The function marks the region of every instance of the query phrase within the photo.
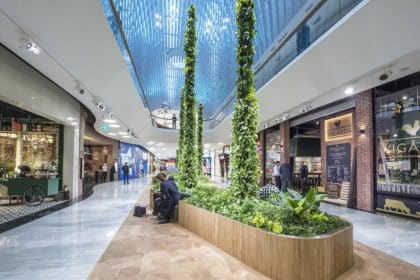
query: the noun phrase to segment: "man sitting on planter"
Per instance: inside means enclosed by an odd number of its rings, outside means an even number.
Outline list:
[[[162,196],[155,201],[157,211],[161,216],[159,224],[169,223],[171,214],[173,212],[180,199],[180,195],[177,186],[173,180],[167,180],[165,172],[160,172],[156,177],[160,182],[160,191]]]

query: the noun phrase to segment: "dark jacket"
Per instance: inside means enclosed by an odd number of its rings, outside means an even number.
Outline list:
[[[164,195],[165,199],[169,199],[174,203],[178,203],[178,202],[180,199],[180,195],[177,187],[174,181],[170,180],[166,180],[160,183],[160,192]]]
[[[288,163],[283,163],[280,167],[280,174],[282,178],[292,178],[292,172],[291,165]]]
[[[305,179],[308,177],[308,167],[306,165],[302,165],[300,168],[300,178]]]
[[[110,168],[110,173],[115,173],[116,169],[115,171],[115,165],[112,165],[111,170]]]
[[[124,174],[128,174],[129,172],[129,166],[128,165],[124,165],[122,168],[122,170]]]

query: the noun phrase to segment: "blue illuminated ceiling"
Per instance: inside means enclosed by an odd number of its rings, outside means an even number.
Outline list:
[[[175,109],[179,108],[179,95],[184,82],[183,67],[183,49],[187,10],[190,4],[195,4],[197,10],[198,52],[196,71],[196,93],[198,102],[203,103],[205,108],[205,118],[210,118],[234,89],[236,77],[235,46],[235,0],[101,0],[104,10],[143,101],[152,111],[165,105]],[[257,21],[256,54],[255,61],[262,55],[300,8],[306,0],[255,0]],[[112,1],[120,19],[120,24],[133,60],[131,61],[123,43],[123,38],[119,32],[112,6],[110,1]],[[140,83],[136,79],[133,66],[136,68]]]

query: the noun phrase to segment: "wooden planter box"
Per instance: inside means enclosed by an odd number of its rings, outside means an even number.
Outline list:
[[[154,193],[157,193],[152,189],[150,189],[149,200],[149,207],[152,209],[154,209]]]
[[[353,263],[353,229],[351,225],[345,228],[329,234],[315,237],[298,237],[274,234],[239,222],[223,216],[180,201],[179,208],[179,224],[263,274],[274,279],[306,279],[316,280],[334,279],[351,267]]]

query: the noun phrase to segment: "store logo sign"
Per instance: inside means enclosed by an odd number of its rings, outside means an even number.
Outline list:
[[[414,123],[414,125],[408,124],[406,124],[402,126],[402,130],[409,134],[410,136],[415,137],[420,129],[420,121],[418,120],[417,119]]]
[[[352,114],[350,113],[338,117],[326,120],[325,121],[325,140],[326,142],[330,141],[334,141],[346,139],[354,137],[353,136],[353,129]]]

